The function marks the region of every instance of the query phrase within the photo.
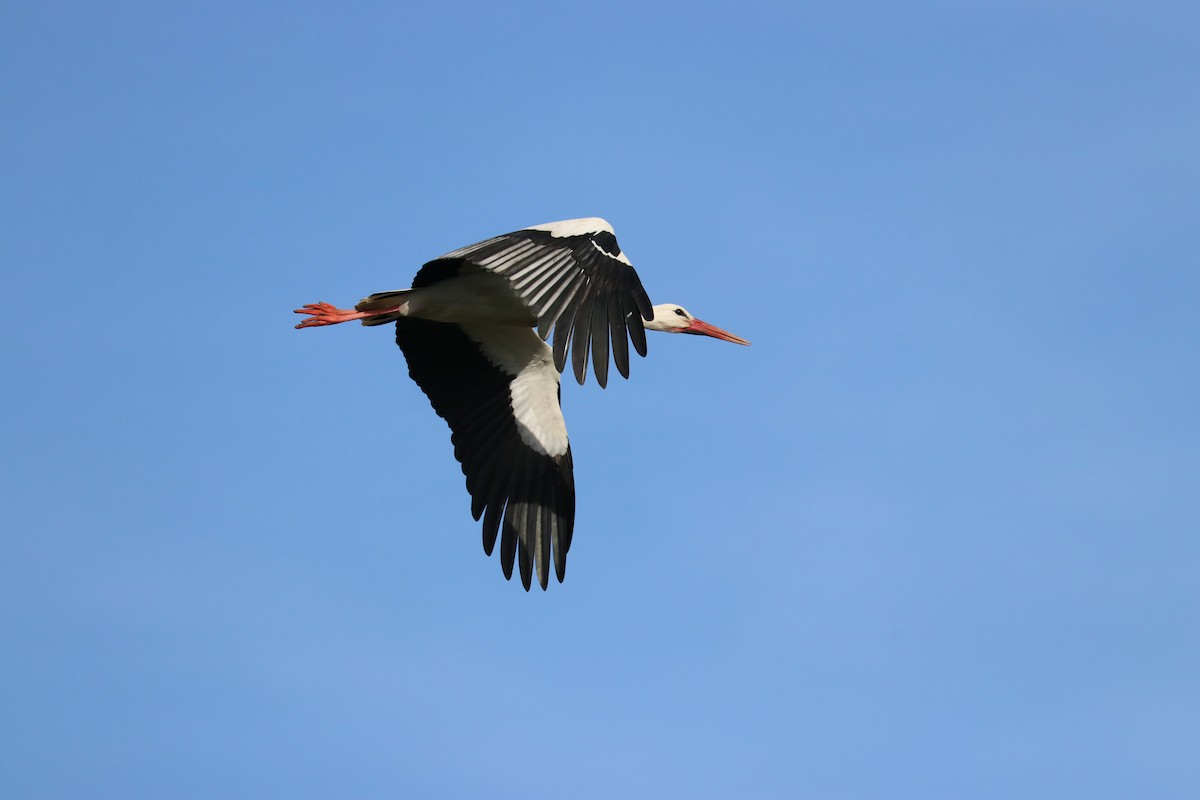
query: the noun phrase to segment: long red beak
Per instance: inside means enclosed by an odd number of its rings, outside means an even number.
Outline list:
[[[708,323],[698,319],[693,319],[688,327],[682,332],[691,334],[704,335],[730,342],[743,345],[751,345],[749,341],[741,338]]]

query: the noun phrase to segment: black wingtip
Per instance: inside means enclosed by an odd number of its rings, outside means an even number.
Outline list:
[[[635,350],[640,356],[645,357],[647,353],[647,342],[645,330],[642,319],[631,314],[628,318],[627,323],[627,328],[630,340]]]
[[[533,568],[532,567],[532,560],[529,555],[528,548],[523,542],[518,549],[519,570],[522,584],[526,592],[529,592],[531,588]]]
[[[639,280],[634,291],[634,296],[636,305],[642,316],[646,321],[652,320],[654,316],[653,307],[648,296]]]

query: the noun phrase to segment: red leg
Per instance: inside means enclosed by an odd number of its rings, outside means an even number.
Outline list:
[[[330,304],[322,302],[305,305],[301,308],[293,311],[298,314],[307,314],[311,316],[295,326],[297,329],[338,324],[345,322],[379,315],[381,311],[363,312],[339,309]]]

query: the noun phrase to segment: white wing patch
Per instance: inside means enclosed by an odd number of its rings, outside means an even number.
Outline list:
[[[548,232],[555,238],[593,234],[603,231],[614,233],[613,229],[609,223],[601,218],[591,217],[570,220],[566,220],[531,226],[526,230],[535,230]]]
[[[567,429],[558,399],[560,375],[553,362],[552,349],[532,329],[490,324],[460,324],[467,336],[477,343],[488,360],[514,379],[510,382],[510,402],[522,442],[542,454],[552,456],[565,455],[568,445]]]
[[[547,455],[558,456],[566,453],[568,441],[565,423],[558,401],[559,373],[554,366],[550,349],[546,346],[546,359],[526,368],[511,384],[511,400],[519,432],[524,443]]]

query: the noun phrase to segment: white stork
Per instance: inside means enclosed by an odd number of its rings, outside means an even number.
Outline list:
[[[589,348],[597,381],[604,388],[608,373],[609,341],[618,372],[629,377],[629,341],[642,357],[647,353],[644,329],[705,335],[747,346],[747,341],[700,320],[676,304],[651,305],[634,268],[619,247],[611,226],[601,218],[586,218],[537,225],[460,248],[425,264],[414,278],[412,288],[369,295],[350,311],[318,301],[294,312],[309,315],[297,329],[360,320],[366,327],[396,322],[396,340],[407,361],[410,374],[451,429],[455,456],[462,465],[474,520],[483,519],[483,547],[489,556],[501,531],[500,562],[506,579],[510,579],[516,557],[525,590],[529,590],[534,566],[542,589],[547,589],[550,559],[562,583],[574,525],[575,505],[572,456],[560,403],[560,377],[570,348],[577,382],[584,384]],[[553,329],[553,347],[545,342]]]

